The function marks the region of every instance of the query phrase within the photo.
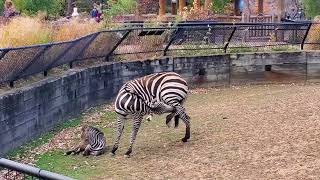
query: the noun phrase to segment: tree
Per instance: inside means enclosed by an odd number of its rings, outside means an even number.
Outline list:
[[[207,10],[211,9],[210,6],[212,2],[212,0],[205,0],[204,7],[205,10]]]
[[[66,5],[67,8],[66,15],[69,16],[72,14],[73,10],[73,5],[75,2],[75,0],[67,0],[67,7]]]
[[[320,15],[320,1],[318,0],[303,0],[303,4],[307,17],[311,17],[312,18],[318,15]]]

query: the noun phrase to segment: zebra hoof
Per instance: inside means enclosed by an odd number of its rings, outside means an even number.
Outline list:
[[[115,153],[111,152],[110,153],[111,156],[115,156]]]
[[[125,154],[124,157],[126,158],[130,158],[131,157],[130,153],[129,155]]]
[[[181,142],[188,142],[188,140],[189,139],[185,138],[180,139],[183,141]]]

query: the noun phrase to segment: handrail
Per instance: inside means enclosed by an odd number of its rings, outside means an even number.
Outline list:
[[[75,179],[59,174],[51,172],[41,169],[31,166],[13,161],[4,158],[0,158],[0,167],[1,167],[12,170],[35,177],[42,178],[50,180],[75,180]]]

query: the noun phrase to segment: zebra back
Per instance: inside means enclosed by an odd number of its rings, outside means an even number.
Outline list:
[[[174,72],[164,72],[160,73],[157,73],[149,75],[127,82],[124,86],[124,90],[130,93],[134,94],[144,100],[144,101],[149,107],[154,99],[159,102],[164,102],[169,105],[175,106],[178,104],[183,104],[186,98],[188,93],[188,89],[187,82],[178,74]]]
[[[106,140],[103,132],[101,131],[97,128],[90,126],[88,126],[86,132],[86,138],[91,147],[90,151],[100,151],[104,149],[105,149],[106,145]]]

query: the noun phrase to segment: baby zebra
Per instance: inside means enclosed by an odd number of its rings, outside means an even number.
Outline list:
[[[104,153],[106,149],[106,140],[104,136],[103,132],[96,128],[91,126],[85,125],[81,127],[81,141],[79,145],[75,148],[71,150],[66,152],[66,155],[70,155],[71,153],[78,154],[83,151],[83,156],[87,156],[91,154],[92,155],[96,156],[100,155]]]

